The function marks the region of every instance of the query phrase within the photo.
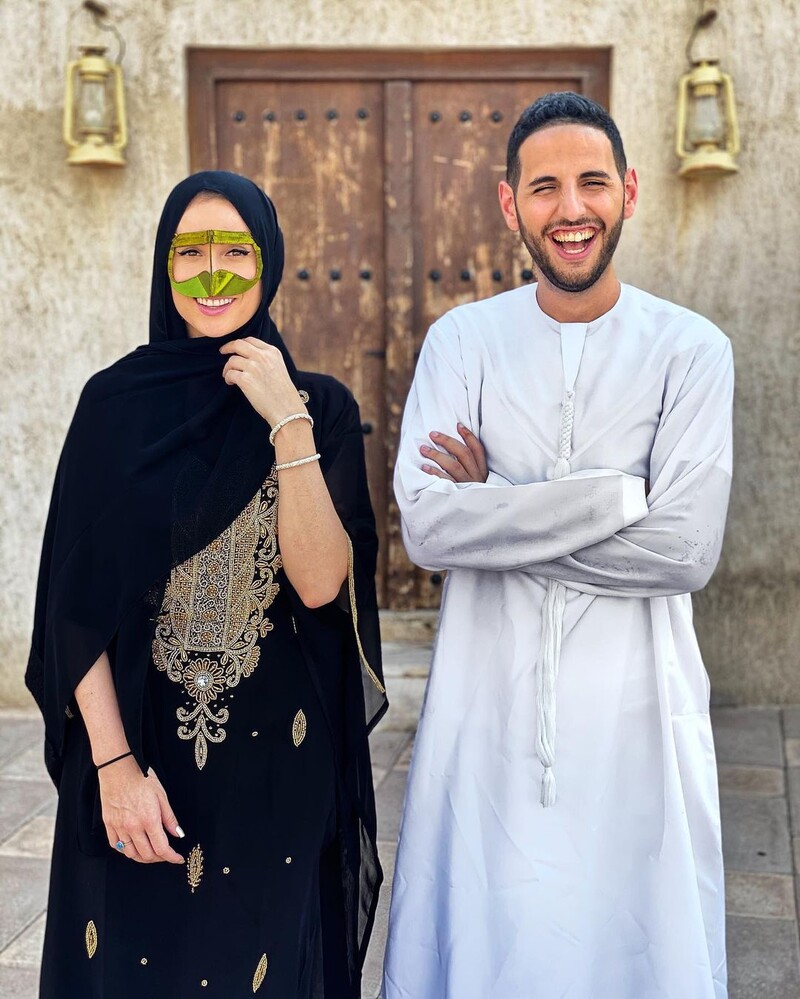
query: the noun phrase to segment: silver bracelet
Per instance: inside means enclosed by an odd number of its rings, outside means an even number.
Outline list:
[[[269,441],[270,445],[274,446],[275,437],[280,430],[289,423],[300,419],[308,421],[313,429],[314,423],[313,418],[307,413],[302,413],[298,412],[290,415],[279,421],[272,429],[269,435]]]
[[[321,455],[317,452],[316,454],[289,462],[277,464],[276,463],[275,468],[277,471],[300,466],[320,460]]]

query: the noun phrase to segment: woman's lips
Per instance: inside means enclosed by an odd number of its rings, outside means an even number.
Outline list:
[[[211,298],[207,299],[195,299],[198,308],[203,316],[217,316],[223,314],[228,311],[231,306],[236,300],[232,298],[222,298],[218,299]],[[210,303],[220,303],[218,304],[208,304]]]

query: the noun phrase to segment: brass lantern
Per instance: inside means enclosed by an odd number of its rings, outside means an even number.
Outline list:
[[[722,73],[716,60],[704,60],[693,64],[692,69],[680,79],[678,96],[676,150],[681,162],[678,174],[686,178],[711,178],[737,172],[739,168],[735,160],[740,148],[738,126],[732,80],[728,74]]]
[[[64,118],[64,139],[69,148],[67,162],[73,165],[125,166],[124,150],[127,144],[127,136],[122,72],[119,63],[112,63],[105,56],[106,48],[95,45],[80,47],[80,58],[68,64]]]

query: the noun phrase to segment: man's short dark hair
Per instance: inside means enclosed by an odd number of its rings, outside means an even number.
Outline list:
[[[509,136],[507,152],[506,180],[515,192],[519,182],[521,171],[519,152],[520,146],[532,134],[547,127],[564,124],[576,124],[595,128],[603,132],[610,141],[616,166],[620,175],[624,181],[627,165],[623,144],[618,128],[606,109],[599,104],[575,92],[557,92],[544,95],[524,110]]]

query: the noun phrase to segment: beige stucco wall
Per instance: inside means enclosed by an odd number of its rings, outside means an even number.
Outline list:
[[[5,307],[2,328],[2,438],[0,636],[0,703],[28,702],[22,684],[41,534],[57,455],[80,389],[87,376],[146,338],[150,256],[157,215],[167,190],[188,171],[184,48],[188,45],[360,47],[613,46],[612,107],[642,185],[640,207],[625,231],[617,260],[623,279],[709,315],[732,337],[738,366],[735,483],[724,560],[713,583],[697,603],[701,640],[718,698],[736,701],[800,701],[800,493],[797,473],[800,291],[798,287],[800,132],[796,46],[800,28],[799,0],[724,0],[711,42],[736,80],[743,144],[740,175],[704,186],[678,181],[672,152],[675,84],[684,67],[683,46],[697,6],[695,0],[635,4],[627,0],[293,0],[150,0],[111,0],[110,7],[128,45],[125,68],[131,139],[126,170],[108,172],[67,167],[60,135],[64,68],[71,47],[91,36],[90,20],[62,0],[0,0],[0,186]]]

